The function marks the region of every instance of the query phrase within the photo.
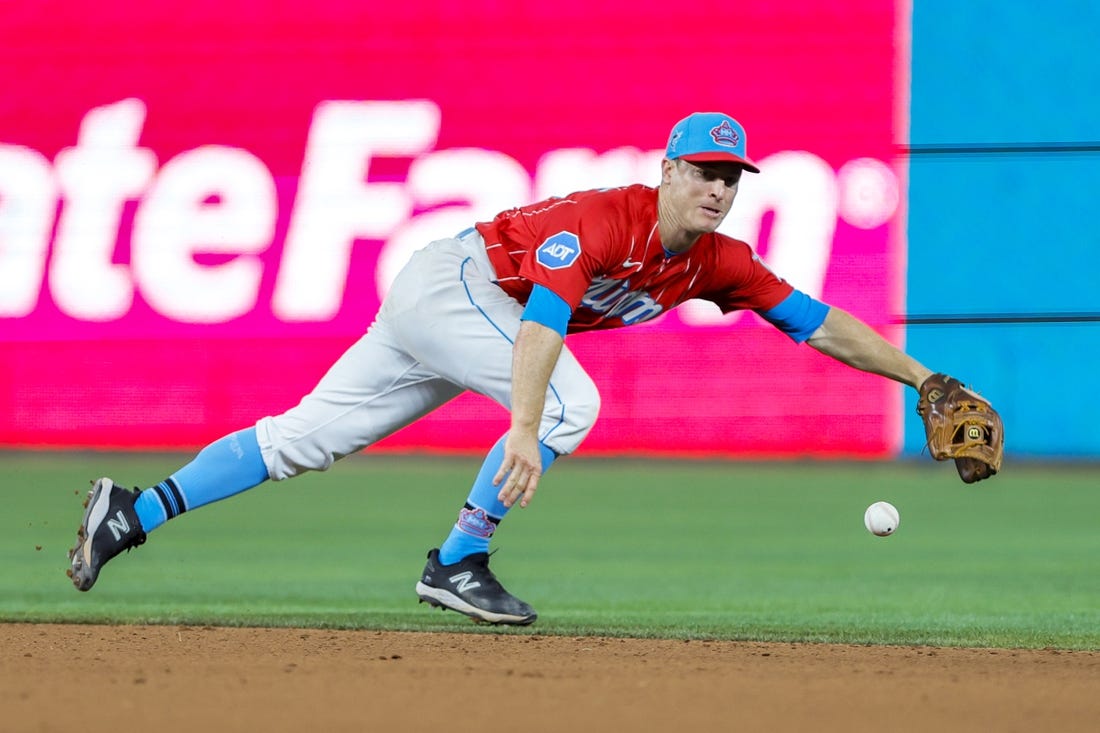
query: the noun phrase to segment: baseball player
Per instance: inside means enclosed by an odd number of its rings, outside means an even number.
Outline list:
[[[489,397],[511,411],[510,428],[490,450],[448,537],[431,551],[415,591],[421,600],[491,623],[528,624],[537,619],[534,608],[505,590],[488,567],[488,548],[495,529],[511,508],[531,504],[543,473],[559,458],[575,451],[595,423],[601,402],[597,388],[562,340],[567,333],[627,326],[649,320],[692,298],[711,300],[724,312],[750,308],[788,336],[850,366],[919,388],[933,373],[851,315],[800,292],[767,268],[746,243],[715,233],[736,198],[743,172],[760,172],[747,156],[745,131],[735,119],[720,113],[693,113],[671,130],[657,188],[640,185],[575,193],[511,210],[416,252],[395,280],[368,332],[352,345],[296,407],[209,444],[192,461],[155,486],[132,492],[103,477],[93,485],[71,557],[70,577],[80,591],[91,589],[106,561],[146,541],[146,535],[178,515],[272,480],[283,480],[308,470],[326,470],[339,459],[373,444],[469,389]]]

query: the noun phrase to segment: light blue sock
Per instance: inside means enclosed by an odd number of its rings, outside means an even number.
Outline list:
[[[223,499],[254,487],[269,478],[259,447],[254,427],[225,436],[203,448],[194,459],[164,481],[142,492],[135,503],[135,509],[144,531],[149,532],[183,512]]]
[[[451,565],[474,553],[488,551],[491,537],[497,526],[509,510],[498,498],[500,487],[493,484],[493,479],[503,462],[505,435],[492,448],[484,461],[466,501],[451,532],[440,548],[439,557],[442,564]],[[546,472],[557,457],[556,453],[540,442],[540,450],[542,461],[542,472]]]

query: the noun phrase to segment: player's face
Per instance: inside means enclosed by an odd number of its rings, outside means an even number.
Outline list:
[[[663,172],[670,203],[683,227],[690,231],[702,233],[715,231],[728,213],[736,196],[743,168],[737,163],[693,163],[682,160],[670,161],[666,160]]]

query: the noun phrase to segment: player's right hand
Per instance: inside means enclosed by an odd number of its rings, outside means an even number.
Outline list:
[[[510,509],[518,500],[521,508],[527,507],[534,496],[541,473],[541,453],[536,435],[520,434],[513,430],[505,440],[503,461],[493,480],[494,485],[502,486],[497,498]]]

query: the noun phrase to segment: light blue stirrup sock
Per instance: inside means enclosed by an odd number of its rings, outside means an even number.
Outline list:
[[[226,498],[251,488],[267,480],[268,474],[259,447],[254,427],[225,436],[203,448],[194,459],[164,481],[142,492],[135,503],[135,509],[144,531],[149,532],[183,512]]]
[[[509,510],[498,498],[500,487],[493,484],[493,479],[503,462],[505,435],[490,450],[477,476],[464,506],[459,512],[458,519],[446,540],[440,548],[439,556],[441,564],[448,565],[453,564],[474,553],[488,551],[491,537],[497,526]],[[558,455],[540,441],[543,474],[547,471]]]

